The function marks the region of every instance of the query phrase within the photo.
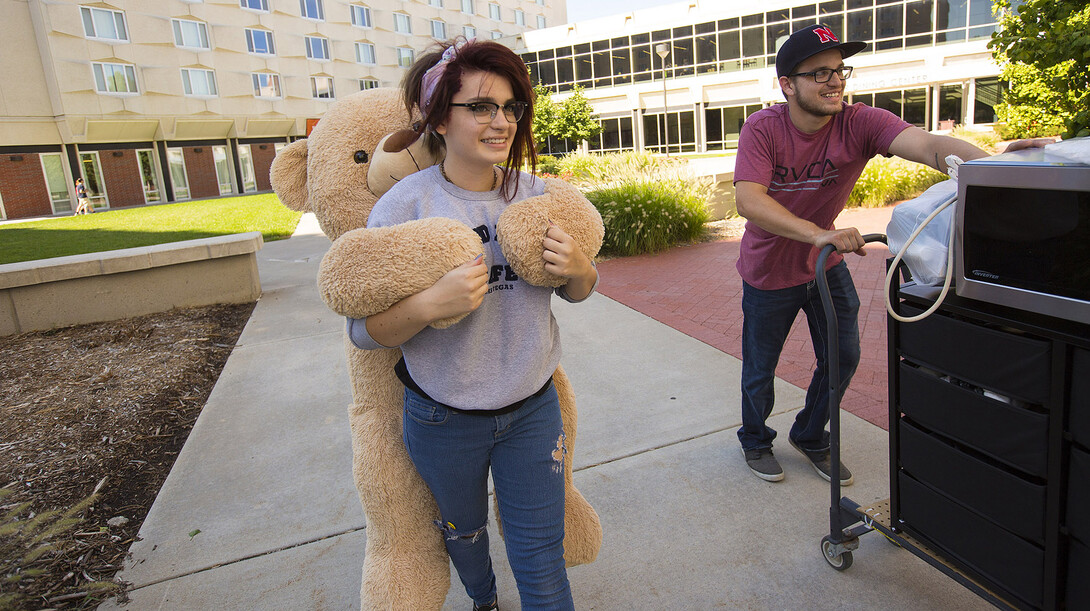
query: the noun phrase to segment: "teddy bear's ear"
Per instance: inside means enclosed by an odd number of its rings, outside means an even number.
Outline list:
[[[300,139],[283,148],[275,157],[270,170],[270,178],[272,186],[282,204],[293,210],[306,212],[310,210],[308,201],[307,182],[307,160],[308,154],[307,139]]]
[[[398,131],[391,134],[386,137],[383,142],[382,150],[388,153],[396,153],[408,148],[421,137],[421,134],[411,128]]]

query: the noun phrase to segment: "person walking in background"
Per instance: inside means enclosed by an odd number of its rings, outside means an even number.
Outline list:
[[[966,161],[986,156],[986,152],[963,140],[931,134],[906,122],[887,110],[844,102],[845,82],[854,72],[843,60],[865,49],[866,42],[841,42],[831,28],[818,24],[795,31],[776,53],[778,83],[787,102],[751,114],[741,130],[734,179],[738,213],[747,219],[736,269],[743,279],[742,422],[738,435],[747,466],[759,479],[776,482],[785,476],[771,448],[777,433],[765,423],[774,406],[773,378],[786,338],[799,310],[805,312],[817,362],[802,410],[797,415],[789,433],[789,443],[803,454],[822,478],[830,481],[829,434],[826,430],[829,399],[826,348],[830,340],[839,344],[840,397],[847,388],[860,359],[858,324],[859,300],[842,253],[865,255],[863,237],[857,228],[836,228],[833,224],[870,157],[895,155],[946,172],[945,157],[955,155]],[[827,338],[825,315],[815,283],[815,263],[820,250],[831,243],[837,250],[828,259],[826,270],[840,337]],[[1046,145],[1051,139],[1013,141],[1006,150]],[[838,476],[843,486],[854,482],[850,470],[841,462]]]
[[[75,181],[77,200],[77,207],[73,215],[87,214],[91,209],[87,190],[84,184],[82,177],[77,177]]]
[[[378,201],[368,218],[368,227],[385,227],[427,217],[447,217],[481,229],[484,254],[453,269],[431,286],[366,319],[348,319],[349,338],[361,350],[400,346],[404,357],[394,369],[405,386],[403,437],[409,456],[438,503],[446,548],[475,610],[496,609],[497,592],[487,536],[488,475],[491,471],[509,559],[524,609],[574,609],[563,555],[565,493],[563,469],[557,467],[555,453],[539,451],[547,446],[562,454],[563,429],[558,396],[551,379],[560,359],[559,331],[549,303],[554,290],[498,273],[508,264],[492,230],[509,204],[544,193],[544,182],[518,169],[535,156],[531,127],[534,97],[525,63],[507,47],[490,41],[442,42],[442,51],[422,55],[405,77],[406,106],[422,115],[421,130],[430,145],[446,148],[445,161],[403,178]],[[572,237],[555,224],[543,229],[545,270],[569,279],[555,294],[571,302],[586,300],[597,286],[597,270]],[[469,312],[462,321],[443,330],[428,326],[431,322]]]

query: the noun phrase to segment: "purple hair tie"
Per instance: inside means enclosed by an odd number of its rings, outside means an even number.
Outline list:
[[[456,57],[457,53],[470,40],[465,41],[458,41],[450,46],[444,51],[440,60],[433,66],[426,71],[422,78],[421,91],[419,105],[422,113],[426,116],[429,112],[433,94],[446,69],[447,65],[453,61]]]

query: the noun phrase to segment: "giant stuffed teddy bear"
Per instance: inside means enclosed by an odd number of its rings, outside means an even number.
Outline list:
[[[332,244],[319,267],[318,288],[327,305],[338,314],[358,318],[381,312],[397,301],[426,288],[450,270],[484,252],[480,237],[466,225],[444,218],[423,219],[392,227],[366,229],[367,217],[378,198],[401,177],[435,163],[419,141],[405,148],[414,138],[399,89],[379,88],[350,95],[330,107],[308,138],[294,142],[278,154],[271,168],[272,184],[281,201],[293,210],[313,212]],[[400,357],[400,349],[362,351],[344,339],[353,396],[349,417],[353,447],[354,479],[367,519],[367,538],[361,595],[363,609],[440,609],[450,586],[450,567],[441,534],[433,522],[440,516],[432,496],[410,461],[402,440],[403,387],[392,369]],[[546,194],[509,205],[496,228],[505,255],[518,275],[534,285],[558,286],[565,281],[544,271],[542,238],[550,220],[573,236],[590,258],[596,254],[603,237],[602,221],[596,210],[576,189],[559,180],[547,179]],[[565,558],[569,565],[592,562],[600,549],[602,534],[598,516],[572,484],[572,452],[576,439],[576,411],[574,394],[565,373],[559,367],[554,375],[563,417],[567,457],[562,456],[566,483]],[[450,319],[434,324],[440,328],[458,322]]]

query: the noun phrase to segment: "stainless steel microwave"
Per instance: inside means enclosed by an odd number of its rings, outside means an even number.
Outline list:
[[[1090,324],[1090,166],[1056,157],[1044,149],[1028,149],[967,162],[959,167],[955,254],[955,290],[960,296],[1083,323]]]

